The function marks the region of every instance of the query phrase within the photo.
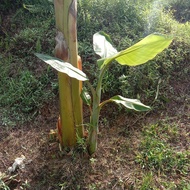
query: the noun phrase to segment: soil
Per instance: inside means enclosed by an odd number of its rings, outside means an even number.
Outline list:
[[[168,116],[169,111],[165,110],[159,113],[143,114],[132,114],[122,113],[118,114],[114,106],[107,107],[108,111],[106,113],[106,107],[102,112],[105,117],[100,121],[99,143],[97,152],[90,158],[87,153],[75,150],[68,152],[60,152],[58,141],[50,140],[49,135],[50,130],[55,128],[58,115],[58,97],[56,101],[45,105],[40,111],[38,116],[31,122],[21,126],[8,130],[4,127],[0,127],[0,170],[2,175],[4,173],[3,181],[12,189],[39,189],[44,190],[67,189],[93,189],[93,187],[98,187],[98,189],[130,189],[134,184],[138,180],[142,177],[139,172],[142,171],[135,162],[135,157],[140,141],[140,133],[142,125],[148,123],[154,123],[167,117],[171,118],[171,122],[176,121],[181,128],[181,135],[180,143],[174,145],[179,148],[188,150],[190,144],[183,136],[184,134],[189,135],[190,129],[189,117],[190,113],[188,106],[172,103],[172,105],[168,105],[170,112]],[[23,155],[25,156],[24,164],[25,168],[19,168],[13,173],[9,174],[7,170],[13,164],[15,159]],[[171,110],[175,111],[178,110],[183,112],[180,117],[177,113],[171,113]],[[86,112],[84,117],[88,117],[88,112]]]

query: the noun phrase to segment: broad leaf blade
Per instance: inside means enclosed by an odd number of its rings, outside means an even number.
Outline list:
[[[66,74],[71,77],[81,81],[85,81],[88,80],[88,79],[85,73],[84,73],[80,70],[77,68],[73,66],[69,63],[63,61],[57,58],[49,56],[50,55],[38,54],[40,53],[35,53],[36,56],[43,61],[51,66],[58,71]]]
[[[142,64],[152,59],[158,54],[168,47],[172,41],[172,39],[164,37],[165,36],[152,34],[142,40],[131,47],[125,50],[120,52],[115,59],[119,63],[123,65],[134,66]]]
[[[117,51],[112,45],[110,42],[111,41],[108,35],[102,32],[98,32],[93,35],[93,46],[95,53],[99,55],[102,58],[106,58],[114,55],[118,52]]]
[[[172,41],[172,39],[164,36],[155,34],[151,34],[143,39],[139,42],[132,46],[116,54],[106,58],[98,60],[98,64],[102,67],[102,66],[107,64],[114,60],[115,60],[120,64],[122,65],[135,66],[143,64],[152,59],[158,54],[162,52],[163,50],[169,46]]]
[[[150,107],[145,105],[138,100],[136,99],[131,99],[125,98],[119,95],[118,95],[116,96],[115,96],[109,99],[109,100],[118,104],[122,104],[124,106],[129,109],[132,109],[138,111],[147,111],[151,109]]]

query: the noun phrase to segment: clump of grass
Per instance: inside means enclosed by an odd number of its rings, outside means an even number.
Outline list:
[[[147,189],[151,190],[155,189],[153,187],[153,176],[152,172],[148,172],[150,173],[146,173],[142,178],[141,184],[139,188],[141,190],[147,190]]]
[[[190,21],[189,8],[190,10],[190,2],[185,0],[168,0],[169,8],[173,11],[174,17],[174,18],[180,22],[184,23],[185,22]]]
[[[9,16],[3,14],[1,22],[4,36],[3,34],[0,38],[0,48],[1,54],[0,63],[0,94],[1,92],[0,101],[0,109],[2,120],[2,124],[8,126],[15,126],[17,122],[21,123],[32,118],[38,111],[43,104],[51,99],[54,95],[55,89],[57,90],[55,79],[55,74],[51,70],[41,66],[39,67],[38,63],[34,58],[33,52],[42,51],[51,55],[54,48],[54,36],[55,34],[53,13],[50,14],[45,12],[34,13],[30,10],[26,9],[20,4],[17,9],[13,11]],[[35,5],[39,3],[39,1],[30,1],[30,3]],[[29,3],[29,1],[25,2],[22,3]],[[31,7],[35,9],[35,6]]]
[[[170,138],[176,138],[180,135],[179,131],[176,127],[175,125],[170,125],[152,124],[152,125],[144,127],[143,129],[141,145],[140,143],[139,147],[139,151],[136,156],[136,163],[138,163],[143,170],[147,172],[153,172],[154,176],[159,176],[157,177],[161,178],[161,176],[165,176],[169,175],[170,177],[170,181],[175,178],[180,178],[180,179],[186,176],[187,178],[190,166],[190,152],[182,150],[180,151],[176,151],[169,143]],[[179,184],[174,182],[173,180],[174,185],[179,187]],[[165,184],[165,189],[166,188],[168,184]]]
[[[0,103],[1,111],[3,119],[3,125],[15,125],[16,122],[20,122],[25,121],[34,115],[37,111],[43,104],[45,102],[52,98],[54,95],[52,91],[51,80],[51,74],[46,71],[40,77],[34,76],[34,73],[29,71],[25,68],[17,67],[12,63],[12,58],[4,58],[3,64],[0,64],[1,73],[0,78],[1,82],[0,87]]]
[[[163,173],[166,174],[172,172],[173,175],[178,173],[187,175],[188,171],[188,165],[190,164],[188,160],[189,156],[187,152],[174,152],[171,147],[169,147],[161,141],[151,138],[145,138],[147,139],[142,142],[140,149],[141,153],[137,156],[137,161],[141,166],[144,169],[148,170],[152,170],[159,173]]]

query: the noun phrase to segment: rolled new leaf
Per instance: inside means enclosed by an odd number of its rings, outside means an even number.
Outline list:
[[[62,73],[64,73],[71,77],[72,78],[74,78],[81,81],[85,81],[88,80],[88,79],[85,73],[83,72],[79,69],[73,66],[69,63],[54,57],[52,57],[48,55],[43,54],[35,53],[36,56],[43,61],[48,64],[52,67],[58,71]]]
[[[80,96],[81,96],[82,99],[85,104],[89,106],[91,105],[91,97],[85,88],[83,88]]]
[[[105,104],[109,102],[114,102],[118,104],[122,104],[125,107],[129,109],[130,109],[138,111],[147,111],[151,109],[149,106],[147,106],[140,102],[140,100],[134,99],[125,98],[119,95],[117,95],[113,97],[108,100],[105,101],[100,104],[100,108]]]
[[[107,58],[107,57],[115,55],[117,52],[117,51],[112,45],[110,42],[111,42],[111,40],[109,36],[103,32],[98,32],[93,35],[93,48],[96,54],[100,56],[102,58]]]

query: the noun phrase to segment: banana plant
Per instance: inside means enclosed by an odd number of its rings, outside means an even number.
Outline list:
[[[97,148],[98,132],[98,127],[100,112],[101,108],[106,104],[110,102],[114,102],[122,105],[129,109],[137,111],[147,111],[151,109],[150,107],[145,105],[138,100],[134,99],[125,98],[119,95],[117,95],[105,101],[101,102],[101,96],[102,82],[105,72],[113,61],[117,61],[119,64],[129,66],[137,66],[143,64],[152,59],[170,45],[172,39],[168,37],[161,35],[155,34],[151,34],[132,46],[124,50],[119,52],[115,49],[111,43],[111,40],[109,36],[103,32],[99,32],[93,35],[93,46],[95,53],[101,57],[97,61],[99,68],[99,73],[97,87],[93,88],[88,79],[85,73],[73,66],[69,63],[57,58],[42,54],[37,54],[35,55],[54,68],[59,72],[66,76],[82,81],[86,82],[90,89],[92,97],[92,103],[90,103],[89,98],[84,90],[81,96],[82,98],[91,108],[90,126],[87,141],[87,149],[89,154],[91,155],[95,152]]]

